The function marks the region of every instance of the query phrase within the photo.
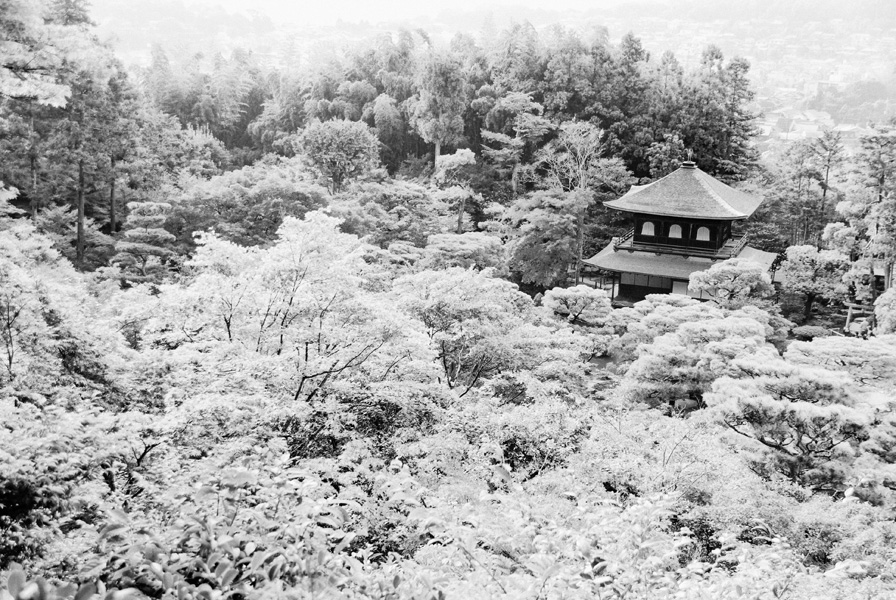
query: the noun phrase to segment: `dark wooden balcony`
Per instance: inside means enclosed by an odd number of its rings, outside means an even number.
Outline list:
[[[737,256],[748,242],[748,236],[744,234],[736,234],[729,238],[722,247],[717,249],[696,247],[683,245],[639,242],[634,241],[634,229],[627,232],[624,236],[614,241],[614,250],[619,251],[636,251],[678,255],[688,257],[695,257],[710,258],[714,260],[725,260]]]

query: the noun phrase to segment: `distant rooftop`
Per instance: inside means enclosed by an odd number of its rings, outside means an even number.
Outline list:
[[[732,220],[748,218],[761,204],[762,199],[734,189],[699,169],[692,161],[686,161],[674,172],[652,183],[642,186],[634,186],[624,195],[616,200],[605,202],[605,206],[618,210],[656,215],[717,220]]]

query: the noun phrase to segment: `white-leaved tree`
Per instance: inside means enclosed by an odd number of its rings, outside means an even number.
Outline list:
[[[414,335],[406,331],[389,306],[370,290],[369,268],[364,258],[367,247],[355,236],[338,232],[339,220],[314,211],[303,220],[288,217],[279,229],[277,242],[265,249],[240,247],[213,234],[199,235],[197,252],[185,266],[190,275],[185,285],[161,285],[160,305],[142,335],[150,346],[182,350],[184,358],[204,348],[242,371],[244,377],[259,377],[295,400],[310,401],[321,396],[325,390],[342,382],[379,380],[390,376],[411,358],[398,341]],[[214,372],[205,374],[216,385],[222,384]]]
[[[316,121],[304,129],[299,138],[299,143],[311,166],[326,182],[331,193],[340,192],[348,181],[359,177],[379,164],[379,142],[373,131],[364,123],[341,120],[320,122]]]
[[[876,323],[878,333],[885,334],[896,333],[896,287],[891,287],[878,297],[874,303],[874,312]]]
[[[734,258],[713,264],[708,270],[691,273],[688,289],[694,292],[702,292],[712,298],[712,302],[723,308],[730,309],[738,309],[747,304],[752,304],[765,307],[770,303],[766,302],[775,292],[766,268],[751,260]]]
[[[442,381],[463,396],[488,379],[506,371],[532,370],[535,375],[557,369],[563,371],[572,370],[586,348],[584,339],[551,322],[540,322],[539,312],[529,297],[519,291],[515,285],[482,272],[452,268],[442,271],[426,271],[401,278],[395,282],[396,304],[420,322],[442,371]]]
[[[763,324],[751,318],[740,316],[728,316],[723,318],[707,319],[695,322],[684,322],[672,332],[661,335],[648,344],[639,346],[635,353],[637,357],[626,372],[620,388],[621,395],[629,402],[642,403],[652,407],[673,406],[678,409],[700,407],[704,402],[703,397],[715,380],[730,373],[734,359],[751,355],[768,348],[765,338],[766,332]]]
[[[554,288],[545,292],[542,304],[557,315],[567,319],[571,324],[581,324],[597,326],[601,326],[606,322],[612,311],[610,299],[605,291],[597,289],[584,285],[578,285],[571,288]]]

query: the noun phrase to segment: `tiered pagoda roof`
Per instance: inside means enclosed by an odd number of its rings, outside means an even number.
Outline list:
[[[617,210],[655,215],[712,220],[736,220],[748,218],[761,205],[762,199],[737,190],[719,181],[696,167],[695,163],[686,160],[677,170],[654,182],[643,186],[634,186],[623,196],[615,200],[604,202],[605,206]]]

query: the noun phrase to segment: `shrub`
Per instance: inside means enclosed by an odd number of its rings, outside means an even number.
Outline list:
[[[824,337],[832,335],[828,329],[820,326],[811,326],[805,325],[794,328],[792,331],[793,336],[798,340],[803,341],[810,341],[818,337]]]

